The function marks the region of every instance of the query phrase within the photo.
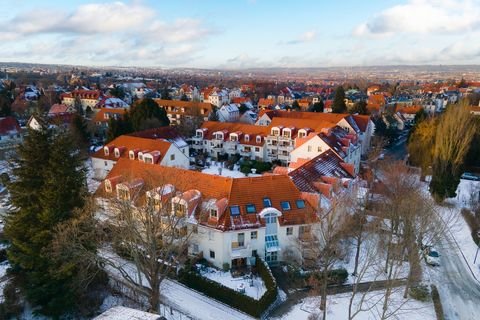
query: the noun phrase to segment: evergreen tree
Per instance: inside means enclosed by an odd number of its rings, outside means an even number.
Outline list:
[[[352,108],[350,109],[350,113],[353,114],[367,115],[368,113],[367,105],[366,101],[361,100],[361,101],[356,102]]]
[[[171,100],[170,93],[167,87],[166,87],[162,90],[161,95],[161,99],[166,100]]]
[[[348,110],[347,109],[345,102],[345,92],[343,87],[341,86],[340,86],[336,89],[334,99],[332,106],[332,113],[344,113]]]
[[[12,244],[8,250],[8,257],[13,267],[25,280],[22,290],[30,303],[40,307],[40,312],[57,318],[66,311],[72,310],[76,303],[75,292],[71,290],[74,277],[81,265],[76,264],[67,268],[59,269],[58,264],[54,265],[49,255],[57,226],[71,218],[75,209],[83,206],[86,192],[85,177],[85,171],[78,153],[74,148],[69,134],[56,134],[50,130],[30,130],[23,143],[18,150],[18,158],[13,161],[12,171],[15,178],[8,186],[11,196],[11,202],[19,210],[9,213],[6,220],[5,234]],[[69,265],[66,260],[64,266]]]
[[[73,117],[70,129],[71,134],[74,141],[74,145],[78,146],[81,150],[85,150],[87,147],[89,143],[90,135],[87,124],[85,120],[81,115],[77,114],[76,113]]]
[[[132,107],[129,113],[129,117],[124,119],[130,119],[131,123],[132,130],[135,131],[143,130],[155,127],[168,126],[170,122],[166,112],[164,108],[159,106],[153,99],[147,98],[144,99],[133,108]],[[152,125],[146,125],[144,124],[150,120]]]
[[[309,112],[320,112],[320,113],[324,112],[324,104],[322,99],[320,99],[319,102],[317,102],[310,106],[308,109]]]
[[[291,108],[294,110],[298,110],[296,111],[300,110],[300,108],[299,104],[297,100],[294,100],[291,106]]]
[[[208,120],[211,121],[219,121],[218,110],[218,108],[214,105],[212,105],[212,110],[209,115]]]

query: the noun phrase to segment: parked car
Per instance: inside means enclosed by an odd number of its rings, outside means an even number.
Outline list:
[[[480,181],[480,177],[474,174],[469,172],[466,172],[461,175],[461,179],[477,181]]]
[[[432,266],[438,266],[440,265],[439,260],[440,255],[439,255],[438,251],[433,248],[434,247],[430,247],[426,249],[426,253],[425,258],[426,263]]]
[[[378,160],[384,160],[385,156],[385,154],[384,153],[380,153],[379,157],[378,155]]]

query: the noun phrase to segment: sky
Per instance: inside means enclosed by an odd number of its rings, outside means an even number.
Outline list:
[[[0,0],[0,62],[24,62],[108,66],[127,66],[176,68],[183,67],[237,69],[267,67],[313,67],[432,64],[480,64],[480,0],[345,0],[341,1],[321,0],[120,0],[103,1],[57,0],[29,1],[25,0]]]

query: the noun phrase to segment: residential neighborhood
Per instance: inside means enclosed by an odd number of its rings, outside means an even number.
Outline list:
[[[411,0],[333,3],[272,3],[257,1],[214,3],[135,1],[5,3],[0,41],[0,151],[0,319],[163,319],[388,320],[472,320],[479,319],[480,279],[480,60],[475,48],[479,3]]]

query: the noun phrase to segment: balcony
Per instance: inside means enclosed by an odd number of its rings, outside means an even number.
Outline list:
[[[231,249],[231,258],[234,259],[241,258],[245,258],[251,256],[251,250],[250,246],[245,246],[245,244],[243,243],[236,242],[232,242]]]
[[[288,153],[287,155],[283,154],[278,154],[278,159],[281,160],[285,161],[289,161],[290,157],[290,156]]]
[[[201,136],[193,136],[192,139],[192,141],[203,141],[203,137]]]
[[[250,150],[246,151],[248,150],[241,150],[240,153],[241,156],[251,156],[252,151]]]
[[[245,247],[246,249],[245,242],[232,242],[231,244],[232,250],[238,250],[245,249]]]

